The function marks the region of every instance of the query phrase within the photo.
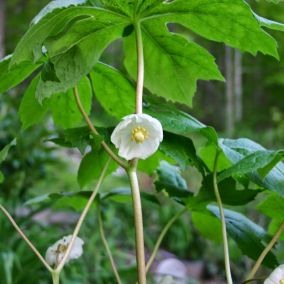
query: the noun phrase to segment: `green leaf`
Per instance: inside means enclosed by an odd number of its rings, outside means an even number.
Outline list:
[[[4,179],[4,176],[2,172],[0,170],[0,184],[3,183]]]
[[[164,161],[162,161],[159,168],[157,170],[158,177],[155,183],[156,188],[158,192],[165,190],[167,194],[171,197],[185,198],[190,196],[193,194],[188,190],[186,182],[182,177],[180,173],[179,167],[173,166]]]
[[[260,16],[254,13],[254,14],[260,25],[260,26],[268,28],[272,30],[282,31],[283,33],[284,29],[284,23],[282,23],[270,20]]]
[[[129,188],[116,188],[109,192],[101,195],[101,199],[102,203],[104,201],[108,202],[109,200],[114,201],[118,203],[131,203],[132,201],[132,196],[131,189]],[[155,195],[147,193],[148,192],[141,192],[141,195],[142,201],[148,201],[156,205],[160,205],[160,203],[156,197]]]
[[[274,166],[283,158],[282,151],[265,151],[261,150],[253,153],[247,156],[235,164],[231,167],[221,173],[218,178],[219,181],[234,175],[239,176],[253,172],[258,171],[264,178]]]
[[[7,157],[8,153],[11,148],[12,147],[16,145],[16,139],[13,140],[3,148],[0,152],[0,164],[4,162]],[[4,180],[4,176],[2,172],[0,170],[0,185]]]
[[[83,188],[89,185],[98,179],[109,158],[108,154],[102,149],[99,151],[92,151],[86,154],[82,160],[78,171],[78,182],[81,188]],[[108,174],[112,172],[113,170],[117,168],[117,166],[115,162],[111,161],[107,171]]]
[[[23,61],[29,61],[36,62],[46,53],[52,57],[68,50],[86,40],[90,41],[94,36],[95,32],[92,33],[89,28],[76,30],[77,22],[83,19],[89,18],[93,23],[93,19],[96,18],[97,22],[105,24],[105,29],[98,29],[96,25],[92,25],[100,38],[102,32],[112,34],[112,29],[116,30],[120,22],[124,28],[126,24],[123,16],[113,12],[93,7],[75,6],[74,5],[82,3],[81,1],[74,1],[70,2],[73,6],[67,8],[64,4],[60,9],[57,4],[53,8],[57,9],[47,9],[49,13],[40,13],[37,19],[23,37],[17,46],[10,65],[16,65]],[[89,51],[96,47],[97,39],[90,50]],[[46,50],[46,52],[43,52],[43,45]],[[93,50],[94,55],[95,57],[95,50]],[[101,42],[104,42],[103,37]],[[67,31],[71,29],[70,33]],[[64,42],[64,46],[61,44]]]
[[[56,75],[60,82],[52,81],[46,81],[40,80],[36,92],[37,97],[40,102],[56,93],[65,92],[72,88],[80,81],[82,77],[88,74],[97,62],[104,49],[114,40],[120,37],[122,34],[123,24],[118,26],[104,29],[90,35],[84,40],[77,45],[74,46],[65,53],[57,56],[51,59]]]
[[[41,65],[39,64],[33,64],[29,62],[23,62],[20,64],[12,68],[9,68],[10,63],[11,59],[11,55],[9,55],[4,58],[0,60],[0,93],[2,93],[14,87],[20,83],[28,77],[33,72]]]
[[[79,128],[75,128],[67,129],[64,131],[57,137],[50,139],[49,141],[53,142],[58,145],[70,148],[78,148],[82,154],[85,153],[85,148],[86,150],[87,145],[91,145],[91,136],[90,131],[88,127],[77,127]]]
[[[51,61],[47,61],[43,66],[41,73],[41,78],[43,82],[50,81],[60,82],[60,81],[57,76],[56,73],[54,66],[54,65]]]
[[[194,212],[196,211],[192,212],[192,220],[193,224],[203,237],[207,239],[211,240],[217,243],[221,243],[222,241],[222,234],[220,221],[216,219],[216,218],[208,214],[206,214],[202,212]]]
[[[274,219],[281,221],[284,221],[284,214],[283,216],[284,208],[284,198],[275,193],[270,193],[266,198],[262,199],[262,201],[257,205],[257,209],[262,213],[271,218]]]
[[[40,123],[44,117],[48,110],[48,105],[45,101],[41,105],[37,100],[35,96],[36,90],[36,88],[40,79],[39,75],[32,80],[32,81],[26,90],[20,105],[19,112],[20,119],[22,124],[22,128],[25,129],[33,125]]]
[[[247,51],[254,55],[259,51],[264,54],[268,54],[278,58],[278,54],[276,48],[276,42],[272,37],[262,30],[255,16],[246,1],[238,0],[233,1],[229,0],[218,1],[220,0],[197,0],[193,1],[183,0],[170,1],[164,1],[159,5],[154,4],[142,13],[143,20],[148,21],[149,25],[155,21],[151,18],[159,18],[165,22],[176,23],[183,25],[194,32],[210,40],[221,42],[244,51]]]
[[[138,164],[138,170],[143,172],[149,174],[149,175],[154,173],[160,165],[161,160],[162,161],[166,161],[170,163],[174,163],[174,162],[169,155],[164,154],[163,152],[158,150],[158,151],[151,156],[145,160],[140,160]]]
[[[178,110],[177,109],[159,101],[153,101],[148,103],[148,104],[144,109],[146,113],[158,119],[161,123],[163,127],[163,130],[168,132],[186,137],[191,138],[195,135],[198,134],[205,138],[214,144],[217,144],[217,135],[214,128],[205,125],[193,117],[186,113]]]
[[[269,237],[265,230],[258,225],[254,223],[243,215],[234,211],[225,209],[224,211],[227,229],[228,234],[234,239],[237,245],[242,251],[246,255],[253,259],[253,260],[257,260],[259,256],[265,248],[264,241],[266,244],[269,240]],[[268,267],[271,268],[278,266],[278,262],[274,254],[270,251],[264,259],[263,264]],[[208,208],[214,215],[220,219],[219,211],[218,207],[214,206],[208,206]]]
[[[259,186],[273,191],[283,196],[284,196],[284,165],[281,161],[275,166],[271,169],[272,166],[279,160],[276,155],[276,158],[271,160],[271,163],[268,163],[268,166],[261,171],[262,176],[258,172],[249,173],[248,175],[249,179]],[[249,139],[242,138],[237,140],[229,139],[219,139],[219,145],[228,159],[230,160],[233,165],[239,162],[247,156],[254,153],[258,151],[267,151],[264,147]],[[270,170],[268,174],[263,178],[262,175],[268,172]]]
[[[191,164],[194,165],[204,176],[204,165],[197,155],[196,154],[195,148],[193,143],[191,139],[172,134],[166,132],[165,131],[163,140],[160,146],[160,149],[163,153],[171,158],[176,161],[176,162],[181,168],[183,170],[185,169],[187,165]]]
[[[233,178],[227,178],[218,183],[219,192],[223,203],[228,205],[237,206],[244,205],[254,200],[261,191],[260,190],[245,188],[238,188],[240,187],[237,183]],[[214,192],[213,183],[213,175],[211,174],[204,178],[202,182],[202,186],[195,200],[189,200],[189,204],[193,204],[193,205],[201,203],[208,203],[212,201],[216,201],[216,197]]]
[[[207,143],[206,145],[202,146],[198,149],[198,155],[206,165],[211,172],[213,172],[215,160],[216,155],[218,150],[219,150],[216,144],[212,143]],[[231,166],[231,163],[226,156],[222,153],[219,154],[217,169],[217,172],[219,172]]]
[[[32,25],[36,24],[43,18],[50,13],[57,9],[66,8],[71,6],[75,6],[83,4],[87,2],[86,0],[55,0],[53,1],[52,1],[41,10],[32,21]]]
[[[48,101],[48,104],[50,107],[55,124],[59,125],[65,129],[67,128],[71,128],[75,127],[79,125],[83,119],[82,115],[78,108],[74,95],[73,90],[69,90],[67,93],[53,95]],[[78,84],[77,88],[80,99],[83,107],[86,113],[89,114],[91,110],[92,98],[92,90],[89,79],[85,77],[83,77]]]
[[[131,83],[117,70],[105,64],[100,63],[95,65],[95,67],[91,73],[90,73],[95,94],[96,97],[105,110],[110,114],[118,118],[119,119],[134,112],[135,108],[135,89]]]
[[[219,71],[212,55],[195,43],[188,40],[181,36],[169,33],[166,29],[164,23],[159,20],[148,24],[143,23],[142,28],[142,33],[145,57],[145,86],[154,94],[163,97],[168,100],[185,104],[192,106],[192,98],[196,90],[196,84],[197,80],[224,80]],[[135,35],[125,38],[125,66],[133,78],[136,78],[137,70],[137,56],[135,47]]]
[[[16,145],[16,139],[13,140],[3,148],[0,152],[0,165],[7,157],[8,153],[11,148],[12,147]]]

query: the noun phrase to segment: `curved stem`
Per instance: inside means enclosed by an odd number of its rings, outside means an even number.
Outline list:
[[[133,204],[134,212],[135,232],[136,236],[136,256],[138,272],[138,284],[146,284],[146,280],[145,257],[144,240],[143,229],[143,222],[142,211],[141,200],[138,181],[137,174],[137,162],[138,161],[134,160],[132,165],[128,171],[128,176],[129,176],[132,193]]]
[[[142,114],[143,110],[143,95],[144,75],[144,57],[143,44],[141,27],[140,22],[135,23],[136,40],[137,54],[137,77],[136,98],[136,113],[138,114]]]
[[[79,96],[77,86],[75,86],[73,90],[74,95],[77,106],[89,128],[93,134],[98,135],[99,135],[98,131],[96,129],[93,125],[90,119],[85,111]],[[104,149],[114,161],[116,161],[119,165],[125,169],[127,169],[128,165],[115,154],[111,149],[105,142],[106,141],[102,141],[101,144]]]
[[[110,260],[113,271],[118,284],[122,284],[120,277],[117,270],[116,265],[113,258],[112,254],[105,236],[102,219],[102,216],[100,207],[98,207],[98,213],[99,229],[101,238],[104,245],[107,253]]]
[[[277,231],[269,243],[265,248],[260,255],[251,271],[248,275],[246,281],[247,282],[254,277],[262,262],[266,256],[273,247],[280,237],[284,229],[284,221],[279,227]]]
[[[219,209],[219,213],[221,218],[222,230],[223,244],[224,250],[225,268],[226,272],[227,284],[233,284],[231,273],[230,264],[229,250],[228,245],[228,241],[226,229],[226,225],[223,207],[221,198],[219,192],[217,180],[217,169],[219,153],[217,151],[214,163],[213,178],[213,185],[215,194]]]
[[[60,274],[57,272],[53,272],[52,275],[53,284],[59,284],[60,282]]]
[[[77,236],[78,236],[80,229],[91,206],[96,196],[101,185],[109,165],[110,159],[108,159],[107,163],[103,169],[99,179],[96,186],[89,199],[77,223],[72,236],[70,243],[69,243],[66,251],[63,258],[55,270],[58,274],[60,273],[63,268],[66,261],[71,251]]]
[[[268,277],[264,276],[262,277],[260,277],[246,280],[243,282],[242,283],[242,284],[246,284],[254,281],[262,281],[266,279]]]
[[[155,245],[152,253],[147,263],[146,268],[146,273],[149,270],[155,258],[161,243],[166,234],[171,227],[177,220],[177,219],[187,211],[187,209],[186,207],[181,210],[182,211],[177,212],[175,216],[173,216],[165,226],[159,236],[157,241]]]
[[[0,209],[5,215],[14,227],[19,234],[28,245],[35,254],[47,269],[49,271],[50,271],[52,274],[53,270],[45,260],[44,258],[36,248],[33,244],[24,233],[20,228],[6,209],[0,204]]]

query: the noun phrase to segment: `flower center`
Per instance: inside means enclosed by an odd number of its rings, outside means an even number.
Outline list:
[[[281,284],[284,284],[284,279],[282,279],[278,282]]]
[[[132,129],[132,133],[131,140],[136,142],[137,143],[142,143],[149,137],[148,132],[144,127],[139,126],[137,127],[136,127]]]
[[[56,251],[57,254],[64,253],[65,253],[68,247],[68,243],[67,245],[59,244]]]

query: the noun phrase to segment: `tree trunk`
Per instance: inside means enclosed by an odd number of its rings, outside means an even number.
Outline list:
[[[4,43],[5,25],[5,8],[4,1],[6,0],[0,0],[0,59],[4,57],[5,53]]]
[[[226,90],[226,122],[225,120],[226,126],[226,133],[228,137],[232,137],[232,136],[234,132],[234,116],[235,118],[234,111],[234,93],[233,72],[233,66],[232,49],[226,45],[225,50],[225,62]]]
[[[234,83],[235,103],[235,118],[236,122],[240,122],[242,120],[243,112],[243,106],[242,102],[243,96],[242,75],[242,55],[240,51],[239,50],[235,50],[234,57]]]

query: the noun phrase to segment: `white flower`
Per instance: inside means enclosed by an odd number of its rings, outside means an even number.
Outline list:
[[[284,284],[284,265],[281,265],[277,267],[264,282],[264,284]]]
[[[45,257],[48,264],[52,266],[55,265],[57,266],[60,263],[64,256],[68,246],[72,238],[72,234],[64,237],[48,248]],[[65,263],[68,263],[70,260],[79,258],[82,255],[84,242],[81,238],[77,237],[76,237],[75,241],[68,257],[67,258]]]
[[[127,160],[130,160],[136,158],[145,159],[150,156],[157,151],[160,143],[163,139],[163,130],[160,122],[156,119],[146,114],[133,114],[125,117],[123,119],[116,127],[113,132],[111,136],[111,140],[114,145],[119,149],[119,155]]]

